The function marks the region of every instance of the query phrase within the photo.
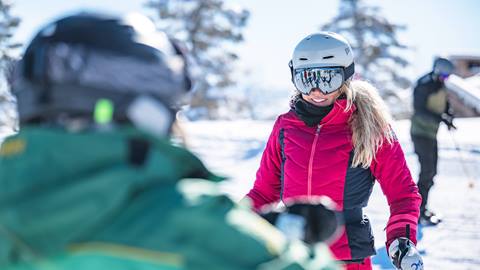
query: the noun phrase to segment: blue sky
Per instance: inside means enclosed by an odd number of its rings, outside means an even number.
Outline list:
[[[245,42],[236,47],[240,55],[238,78],[241,82],[265,87],[282,88],[291,88],[287,64],[296,43],[309,33],[317,31],[321,26],[338,13],[338,0],[301,0],[289,1],[267,0],[227,0],[226,2],[237,3],[249,9],[251,13],[250,20],[245,31]],[[480,55],[480,20],[478,16],[480,1],[474,0],[404,0],[400,1],[388,0],[366,0],[366,2],[380,7],[382,15],[394,23],[406,25],[408,30],[398,33],[402,41],[414,49],[406,55],[413,65],[407,70],[399,70],[412,79],[429,70],[434,55],[463,54],[471,54]],[[22,23],[15,37],[16,40],[24,43],[28,42],[37,30],[48,21],[63,14],[86,9],[108,11],[120,14],[133,11],[150,14],[142,5],[147,1],[105,0],[45,0],[41,1],[25,0],[16,0],[12,12],[22,18]]]

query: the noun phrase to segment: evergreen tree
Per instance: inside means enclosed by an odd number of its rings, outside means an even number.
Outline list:
[[[13,33],[18,26],[20,22],[20,18],[11,15],[11,9],[12,5],[11,1],[5,0],[0,0],[0,63],[0,67],[3,72],[10,64],[13,60],[12,51],[17,48],[21,46],[21,44],[12,42]]]
[[[385,98],[396,95],[397,88],[407,88],[410,84],[409,79],[403,76],[405,68],[409,65],[408,61],[398,53],[408,47],[400,43],[397,37],[397,32],[406,28],[403,26],[394,24],[390,22],[385,18],[381,16],[379,7],[371,6],[366,5],[363,0],[341,0],[340,5],[339,14],[328,23],[322,26],[320,30],[336,32],[346,37],[351,44],[355,54],[356,71],[361,77],[369,81],[379,88],[380,94]]]
[[[155,10],[157,26],[171,36],[179,40],[185,45],[193,64],[193,75],[195,79],[195,91],[191,105],[192,108],[206,108],[207,116],[214,119],[221,102],[226,100],[222,90],[234,84],[232,77],[235,62],[238,58],[237,54],[231,49],[233,44],[243,41],[242,32],[248,20],[249,12],[245,9],[226,6],[223,0],[150,0],[146,5]]]
[[[0,140],[4,133],[9,133],[13,130],[18,130],[18,119],[16,111],[15,101],[14,97],[10,94],[8,84],[6,79],[13,68],[14,58],[12,54],[13,50],[21,46],[21,44],[12,42],[13,33],[18,26],[20,22],[19,18],[11,15],[11,9],[12,5],[10,1],[4,0],[0,0]]]

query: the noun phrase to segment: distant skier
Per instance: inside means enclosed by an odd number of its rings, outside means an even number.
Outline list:
[[[440,122],[446,124],[449,130],[456,129],[453,123],[453,114],[449,107],[444,81],[453,72],[454,66],[450,61],[444,58],[437,58],[434,62],[432,71],[420,78],[414,88],[413,97],[414,113],[411,119],[411,136],[413,143],[420,165],[420,172],[418,182],[419,191],[422,197],[422,202],[420,208],[420,212],[419,223],[426,225],[436,225],[441,221],[436,214],[427,208],[429,192],[434,183],[434,177],[437,173],[438,147],[436,138]]]
[[[13,81],[13,93],[17,96],[21,127],[19,134],[7,139],[0,150],[0,268],[11,270],[114,270],[193,269],[199,270],[302,269],[338,270],[327,247],[321,243],[312,248],[299,241],[288,241],[282,233],[249,209],[241,207],[219,192],[216,183],[222,179],[208,171],[197,157],[185,149],[173,145],[168,139],[175,119],[177,104],[190,91],[190,82],[183,53],[146,18],[138,15],[119,18],[103,15],[82,13],[63,18],[48,25],[39,32],[28,46]]]
[[[417,223],[421,198],[407,166],[403,152],[389,122],[389,117],[384,104],[374,87],[366,82],[351,80],[354,73],[354,59],[352,50],[345,38],[333,32],[323,32],[306,36],[296,47],[289,65],[293,82],[297,91],[291,102],[291,110],[279,116],[275,123],[263,154],[254,185],[247,195],[258,211],[266,204],[298,197],[326,196],[331,198],[341,209],[345,222],[345,232],[330,247],[337,259],[343,262],[347,269],[372,269],[370,256],[375,254],[374,241],[369,220],[363,213],[362,209],[366,206],[376,179],[380,184],[390,207],[390,216],[386,229],[386,247],[390,249],[390,256],[395,264],[410,261],[421,262],[421,258],[415,248]]]

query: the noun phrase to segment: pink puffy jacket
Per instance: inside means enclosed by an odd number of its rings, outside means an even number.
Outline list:
[[[257,210],[263,206],[283,199],[307,195],[326,195],[335,201],[342,210],[345,218],[345,230],[342,236],[329,246],[337,259],[347,261],[360,261],[367,257],[375,254],[374,241],[368,218],[362,214],[362,208],[366,206],[376,179],[379,183],[390,207],[390,217],[386,228],[387,240],[387,247],[395,238],[406,235],[406,225],[410,224],[410,239],[416,244],[416,232],[421,198],[406,163],[404,155],[398,140],[392,144],[384,143],[378,151],[370,167],[366,169],[359,167],[351,168],[353,154],[352,133],[347,122],[356,108],[345,111],[346,99],[337,99],[332,110],[317,127],[309,127],[299,118],[293,110],[278,117],[263,153],[260,166],[257,172],[254,186],[247,195],[253,200],[254,206]]]

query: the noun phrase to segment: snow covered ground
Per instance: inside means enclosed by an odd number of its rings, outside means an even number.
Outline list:
[[[418,238],[418,247],[424,258],[425,269],[446,270],[461,270],[480,269],[480,134],[476,133],[480,124],[480,118],[456,119],[457,131],[450,133],[442,125],[439,134],[439,163],[435,186],[431,190],[430,208],[443,215],[443,222],[437,227],[419,227]],[[272,126],[273,121],[245,121],[208,121],[186,122],[182,124],[188,136],[187,146],[201,157],[212,171],[230,177],[229,181],[224,182],[222,188],[236,200],[241,199],[252,186],[261,155]],[[393,269],[387,257],[385,249],[385,234],[383,230],[388,218],[388,209],[386,201],[378,185],[375,185],[374,192],[365,211],[372,221],[378,255],[373,258],[374,269]],[[417,179],[419,167],[409,136],[409,121],[403,120],[394,123],[394,128],[401,143],[414,178]]]
[[[480,124],[480,118],[456,119],[457,131],[451,133],[442,126],[439,133],[439,165],[435,185],[431,191],[430,209],[442,214],[444,222],[436,227],[419,227],[418,236],[418,248],[423,255],[425,269],[463,269],[480,269],[480,186],[480,134],[476,133]],[[223,184],[223,188],[235,199],[241,199],[252,186],[261,155],[272,126],[272,121],[199,121],[183,123],[188,137],[187,145],[201,157],[212,171],[230,177],[230,180]],[[384,230],[388,217],[388,205],[377,183],[366,212],[372,221],[378,255],[373,258],[374,269],[393,269],[387,257],[385,249],[385,234]],[[419,167],[409,136],[409,121],[402,120],[394,123],[394,128],[401,143],[414,178],[417,179]]]

